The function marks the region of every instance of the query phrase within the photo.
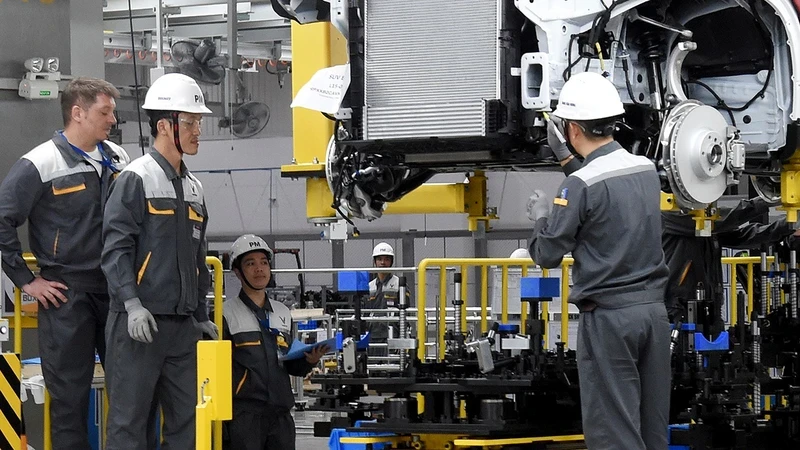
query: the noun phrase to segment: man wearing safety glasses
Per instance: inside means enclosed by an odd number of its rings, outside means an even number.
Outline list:
[[[104,218],[102,267],[108,279],[111,302],[106,335],[109,362],[106,366],[106,381],[110,403],[107,432],[107,449],[145,449],[154,443],[154,408],[159,405],[164,415],[162,447],[187,449],[195,447],[196,344],[203,334],[217,339],[217,328],[208,318],[206,295],[211,282],[206,263],[206,232],[208,217],[201,182],[187,170],[182,156],[197,154],[202,114],[212,113],[205,105],[203,94],[196,82],[185,75],[170,73],[157,79],[149,89],[143,107],[148,113],[154,142],[152,151],[134,161],[121,173],[112,186]]]

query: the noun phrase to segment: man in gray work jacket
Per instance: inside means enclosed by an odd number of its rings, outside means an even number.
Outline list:
[[[555,200],[549,200],[544,192],[536,191],[529,201],[529,219],[536,221],[529,251],[535,262],[547,268],[558,267],[564,254],[571,252],[575,261],[572,272],[574,285],[568,299],[581,309],[577,352],[584,436],[587,448],[594,450],[666,450],[670,392],[669,326],[664,300],[668,271],[661,246],[660,184],[654,165],[648,159],[630,154],[613,139],[614,119],[625,111],[614,85],[598,73],[574,74],[563,87],[549,132],[559,137],[585,159],[581,168],[568,176],[560,186]]]
[[[105,278],[100,268],[102,220],[108,189],[112,179],[130,160],[122,148],[106,140],[115,120],[115,99],[119,97],[117,89],[106,81],[89,78],[76,78],[69,83],[61,96],[61,107],[65,128],[55,133],[53,138],[31,150],[15,163],[0,187],[0,250],[4,269],[14,284],[39,302],[38,323],[39,348],[45,382],[51,398],[50,414],[53,449],[85,450],[90,448],[87,426],[90,390],[95,366],[95,351],[99,355],[101,363],[105,361],[104,331],[109,303]],[[29,243],[42,272],[35,277],[24,261],[16,229],[28,220]]]
[[[190,449],[195,447],[196,362],[196,344],[203,333],[217,339],[217,327],[209,321],[206,300],[210,279],[206,263],[206,231],[208,219],[201,183],[188,170],[182,160],[183,154],[197,154],[202,116],[211,112],[205,105],[202,92],[195,81],[184,75],[171,73],[158,78],[149,89],[143,107],[148,113],[154,142],[152,151],[131,163],[113,183],[104,217],[102,267],[108,279],[111,301],[107,332],[108,362],[106,366],[106,381],[110,403],[107,431],[107,450],[152,448],[153,407],[160,404],[164,418],[162,448]]]
[[[288,375],[305,376],[316,365],[328,348],[316,348],[301,358],[282,361],[278,357],[287,353],[292,343],[290,310],[282,303],[268,299],[265,290],[271,279],[271,269],[272,251],[265,241],[257,236],[249,234],[239,237],[233,244],[230,254],[232,269],[242,284],[239,296],[226,301],[224,307],[223,338],[233,342],[233,419],[226,424],[227,437],[225,446],[231,450],[295,450],[295,426],[291,413],[295,401]]]

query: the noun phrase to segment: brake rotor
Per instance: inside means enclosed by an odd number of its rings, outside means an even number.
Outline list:
[[[728,172],[726,168],[728,155],[727,148],[727,133],[728,125],[721,112],[712,107],[693,100],[687,100],[679,104],[672,110],[663,124],[660,136],[664,164],[672,190],[680,207],[691,209],[704,209],[721,197],[727,187]]]

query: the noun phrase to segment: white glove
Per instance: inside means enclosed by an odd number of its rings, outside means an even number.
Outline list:
[[[209,320],[202,322],[195,322],[195,327],[204,334],[208,335],[210,337],[214,340],[218,340],[219,335],[218,334],[218,328],[216,324]]]
[[[132,339],[145,343],[152,343],[154,334],[158,332],[156,322],[152,314],[147,309],[142,306],[140,299],[136,298],[132,298],[123,303],[128,314],[128,332]]]
[[[527,215],[529,219],[534,222],[541,218],[549,217],[552,209],[552,200],[541,190],[535,190],[533,194],[529,198],[527,205]]]
[[[563,120],[555,116],[549,115],[550,118],[547,122],[547,139],[548,145],[555,155],[559,162],[569,158],[572,154],[566,145],[566,140],[561,130],[563,129]]]

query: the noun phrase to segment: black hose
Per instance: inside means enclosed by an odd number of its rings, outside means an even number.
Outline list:
[[[143,135],[140,105],[139,88],[138,73],[136,59],[136,54],[132,16],[131,0],[128,0],[129,23],[131,38],[131,47],[134,76],[134,91],[136,102],[136,108],[139,138],[139,146],[143,156],[145,153],[144,144],[143,146],[144,139]],[[157,20],[161,20],[161,18],[156,18]]]

